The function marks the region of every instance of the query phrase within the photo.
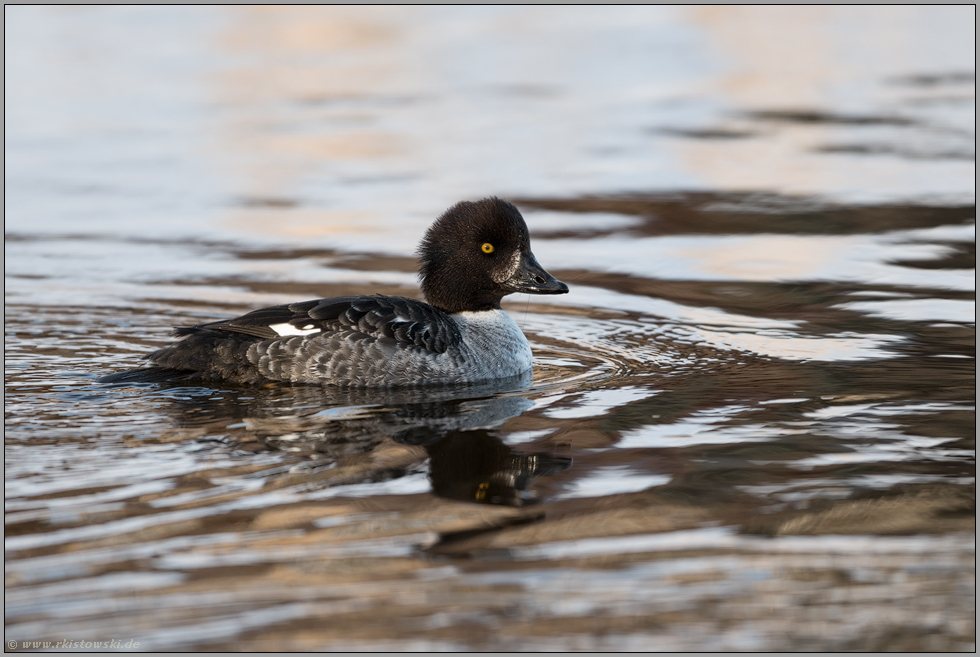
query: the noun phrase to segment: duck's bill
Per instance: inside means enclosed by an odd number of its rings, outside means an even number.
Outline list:
[[[513,292],[536,294],[566,294],[569,290],[567,285],[559,281],[541,267],[532,254],[528,253],[522,257],[519,265],[511,277],[502,283],[503,288]]]

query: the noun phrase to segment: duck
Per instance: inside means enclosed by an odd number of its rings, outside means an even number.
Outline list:
[[[245,384],[298,383],[364,388],[477,383],[526,375],[533,367],[531,347],[519,326],[501,307],[503,297],[515,293],[551,295],[568,293],[569,287],[548,273],[532,254],[528,227],[516,206],[495,196],[477,201],[462,201],[447,209],[426,231],[417,250],[420,286],[425,300],[376,294],[325,298],[262,308],[238,317],[174,330],[172,334],[180,340],[145,356],[149,366],[102,377],[101,382],[116,383],[155,379],[172,375],[204,381]]]

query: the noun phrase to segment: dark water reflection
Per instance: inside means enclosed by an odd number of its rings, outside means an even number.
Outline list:
[[[80,11],[75,14],[11,14],[10,46],[34,66],[11,68],[5,243],[5,639],[17,641],[134,640],[150,650],[973,650],[975,638],[975,226],[972,76],[936,48],[888,50],[893,34],[945,35],[960,24],[949,17],[921,29],[896,8],[867,21],[862,9],[801,8],[808,20],[784,20],[759,8],[572,10],[557,18],[535,9],[405,13],[336,8],[214,9],[201,14]],[[538,259],[572,289],[566,297],[509,297],[504,305],[533,343],[534,376],[477,386],[364,391],[286,385],[99,384],[98,376],[139,366],[141,356],[169,342],[168,331],[286,301],[364,293],[418,295],[412,249],[425,226],[449,202],[492,192],[513,199],[527,218]],[[729,53],[723,67],[710,68],[701,39]],[[883,49],[879,58],[853,55],[869,43]],[[774,58],[762,42],[800,57]],[[770,70],[774,59],[802,70]]]
[[[439,436],[424,447],[430,459],[430,476],[433,493],[441,497],[471,502],[520,506],[534,500],[533,491],[527,490],[532,478],[568,469],[573,459],[542,453],[527,453],[510,449],[500,438],[485,432],[453,432]]]

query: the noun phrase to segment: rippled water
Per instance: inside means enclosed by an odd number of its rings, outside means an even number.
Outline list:
[[[975,168],[974,8],[292,8],[13,8],[5,10],[5,639],[23,650],[60,642],[139,642],[139,649],[590,650],[974,650],[975,636]],[[287,301],[359,293],[418,295],[412,250],[432,219],[457,200],[493,194],[512,200],[524,211],[538,260],[572,289],[561,297],[511,296],[504,305],[533,343],[534,378],[461,388],[370,392],[302,386],[101,386],[97,376],[139,365],[141,355],[170,342],[169,330]]]

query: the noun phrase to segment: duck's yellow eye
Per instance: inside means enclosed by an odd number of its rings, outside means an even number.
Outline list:
[[[494,246],[490,243],[484,243],[481,248],[484,253],[489,254],[493,252],[494,250]]]

